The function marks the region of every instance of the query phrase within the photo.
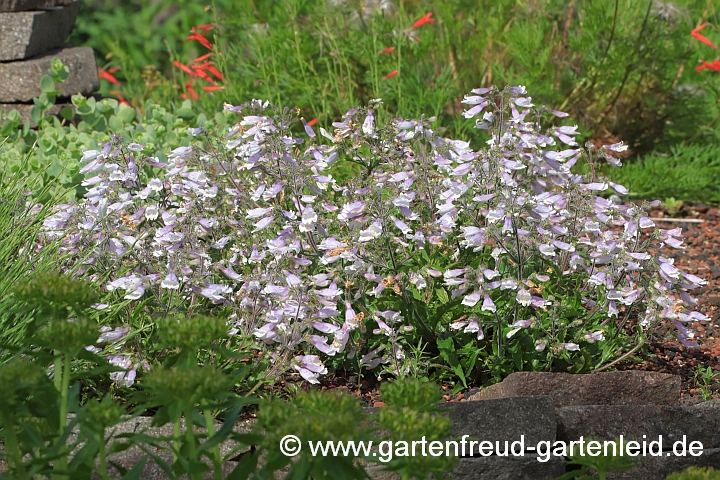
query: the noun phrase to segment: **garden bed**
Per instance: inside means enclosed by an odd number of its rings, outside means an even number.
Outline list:
[[[675,213],[663,208],[652,211],[653,219],[666,218],[666,221],[655,220],[660,228],[682,228],[686,249],[672,251],[670,256],[675,259],[676,265],[687,272],[707,280],[707,285],[692,291],[699,303],[699,310],[710,318],[710,322],[693,322],[688,325],[695,334],[695,341],[699,344],[699,348],[691,348],[681,344],[675,336],[675,330],[670,330],[667,324],[655,331],[649,349],[649,353],[637,355],[637,360],[644,362],[624,361],[618,365],[618,369],[633,369],[673,373],[683,376],[683,403],[696,403],[703,400],[696,382],[696,373],[699,366],[705,368],[709,366],[716,372],[720,373],[720,292],[720,208],[707,206],[702,204],[684,204]],[[701,223],[678,221],[679,220],[701,220]]]
[[[706,286],[693,290],[699,305],[699,311],[710,318],[710,322],[693,322],[688,325],[694,333],[698,348],[688,347],[679,342],[675,330],[668,325],[664,325],[653,331],[648,352],[635,354],[630,360],[624,360],[615,366],[620,370],[640,370],[676,374],[682,377],[681,403],[689,405],[703,402],[697,379],[698,367],[711,367],[715,372],[720,373],[720,287],[720,207],[712,207],[702,204],[684,204],[675,211],[663,208],[654,209],[651,214],[659,228],[682,228],[686,246],[685,250],[672,250],[670,257],[675,259],[677,266],[687,272],[707,280]],[[384,404],[379,394],[378,383],[372,376],[358,381],[357,375],[345,376],[326,376],[321,382],[320,389],[325,390],[339,389],[356,395],[364,406],[380,406]],[[443,385],[445,402],[463,402],[480,389],[474,388],[452,395],[452,385]],[[716,388],[714,398],[720,398]],[[282,383],[281,388],[287,387]]]

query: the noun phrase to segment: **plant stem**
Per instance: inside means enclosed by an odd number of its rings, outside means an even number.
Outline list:
[[[606,369],[619,362],[632,354],[636,351],[644,344],[644,340],[643,340],[632,349],[615,360],[606,365],[591,371],[590,373],[597,373]]]
[[[106,459],[107,455],[106,448],[106,441],[104,437],[104,431],[99,437],[99,443],[100,445],[99,454],[100,474],[103,480],[111,480],[107,472],[107,463]]]
[[[193,428],[192,417],[192,410],[188,409],[185,414],[186,439],[188,451],[187,457],[191,462],[195,462],[199,459],[196,458],[196,447]],[[202,475],[195,472],[188,472],[188,476],[192,479],[198,478],[202,478]]]
[[[623,79],[613,99],[604,110],[601,115],[601,119],[604,119],[611,110],[612,110],[619,99],[634,66],[634,63],[628,62]],[[650,0],[638,38],[635,45],[635,53],[640,52],[640,43],[643,38],[648,21],[652,8],[653,0]]]
[[[21,480],[29,480],[30,478],[27,474],[22,466],[22,456],[14,429],[14,427],[7,417],[0,410],[0,425],[2,425],[4,430],[4,447],[10,460],[9,464],[10,468],[10,472],[14,472]]]
[[[220,456],[219,447],[215,445],[212,449],[213,457],[213,462],[215,469],[214,476],[216,480],[222,480],[222,464]],[[214,419],[210,410],[206,409],[203,412],[205,418],[207,431],[208,431],[208,439],[212,438],[215,434],[215,430]]]
[[[68,402],[70,377],[71,375],[71,357],[66,353],[62,358],[63,369],[61,379],[59,383],[61,384],[60,393],[60,398],[59,419],[60,423],[59,430],[59,435],[61,439],[64,431],[67,426]],[[66,453],[55,462],[53,470],[58,470],[67,471],[68,463],[67,453]],[[54,475],[55,478],[62,479],[68,478],[67,475]],[[56,365],[58,364],[57,359],[60,357],[56,357]],[[58,372],[56,371],[56,377]]]
[[[704,133],[706,131],[711,128],[716,121],[720,118],[720,113],[713,118],[711,122],[710,122],[701,129],[692,137],[684,142],[684,145],[687,145]]]
[[[180,417],[174,422],[173,439],[173,463],[177,462],[178,457],[177,453],[180,448],[180,440],[181,430]]]

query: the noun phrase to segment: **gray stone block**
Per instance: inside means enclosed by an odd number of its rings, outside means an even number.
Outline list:
[[[9,12],[18,12],[23,11],[38,10],[56,6],[55,0],[0,0],[0,13]]]
[[[524,437],[525,449],[533,447],[540,441],[554,441],[556,437],[556,418],[552,403],[552,399],[548,396],[534,396],[447,404],[441,411],[449,416],[452,422],[452,438],[461,438],[464,434],[480,441],[501,442],[504,449],[504,441],[512,442],[519,441]],[[477,449],[474,456],[478,456]],[[464,456],[471,456],[467,452]]]
[[[688,456],[683,457],[671,455],[667,455],[659,457],[640,457],[642,461],[631,470],[619,472],[610,472],[607,476],[607,480],[662,480],[672,473],[681,471],[691,466],[704,467],[712,467],[716,470],[720,470],[720,449],[710,449],[704,451],[700,457]]]
[[[673,443],[686,436],[688,441],[701,441],[705,449],[720,448],[720,402],[712,402],[715,406],[672,406],[643,406],[627,405],[575,406],[559,408],[556,412],[558,427],[558,440],[568,441],[590,436],[599,440],[613,440],[623,434],[624,440],[643,441],[656,441],[662,436],[662,449],[670,449]]]
[[[552,458],[546,463],[538,462],[534,456],[516,457],[496,457],[469,458],[462,458],[450,478],[457,480],[553,480],[565,473],[565,463],[563,459]]]
[[[67,97],[79,93],[88,95],[95,91],[99,88],[99,82],[97,68],[93,51],[90,47],[67,47],[50,51],[40,56],[28,60],[17,62],[0,63],[0,103],[17,103],[30,102],[41,94],[40,81],[50,68],[53,58],[59,58],[69,69],[70,73],[65,82],[58,84],[61,97]]]
[[[63,45],[74,26],[80,5],[80,1],[75,1],[66,6],[34,11],[0,13],[0,61],[8,61],[26,59],[46,51]]]
[[[680,376],[654,372],[634,371],[618,371],[593,374],[574,374],[539,372],[519,372],[511,374],[501,382],[487,388],[468,398],[468,400],[478,400],[528,396],[533,395],[547,395],[552,396],[555,407],[578,405],[679,405],[681,382]]]

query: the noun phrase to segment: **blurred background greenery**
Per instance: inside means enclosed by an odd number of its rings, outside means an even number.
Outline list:
[[[462,115],[461,98],[473,88],[495,84],[525,85],[535,101],[569,113],[583,133],[582,140],[604,145],[622,140],[631,146],[627,162],[635,165],[633,173],[609,172],[614,178],[628,182],[632,192],[640,196],[666,195],[689,199],[696,185],[674,193],[675,178],[714,178],[720,141],[720,72],[696,69],[702,59],[710,63],[720,52],[690,36],[693,30],[708,22],[701,34],[716,45],[720,44],[720,8],[711,0],[517,0],[205,0],[86,0],[70,42],[94,47],[99,65],[119,81],[102,80],[102,92],[141,108],[149,98],[169,110],[192,98],[194,112],[212,117],[224,103],[238,104],[256,97],[280,105],[300,108],[305,118],[327,128],[346,111],[380,96],[384,102],[384,114],[390,117],[434,116],[447,136],[474,141],[477,148],[484,139]],[[715,181],[702,187],[707,194],[696,200],[718,201],[720,193]],[[192,27],[213,24],[212,28],[200,32],[212,48],[190,38]],[[190,78],[178,63],[190,68],[206,63],[206,69]],[[207,70],[208,63],[221,74],[222,81]]]

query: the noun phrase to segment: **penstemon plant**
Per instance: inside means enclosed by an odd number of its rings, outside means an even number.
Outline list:
[[[144,154],[144,147],[116,137],[101,150],[85,151],[82,170],[88,192],[82,202],[63,205],[45,223],[44,242],[60,241],[70,269],[119,293],[111,308],[133,303],[157,315],[209,313],[224,316],[238,349],[256,343],[270,363],[268,378],[295,371],[312,384],[333,368],[380,369],[380,375],[406,376],[422,363],[408,361],[408,350],[426,344],[425,354],[441,358],[462,387],[475,380],[499,379],[515,370],[569,370],[580,372],[601,366],[644,340],[645,333],[662,322],[674,322],[682,342],[693,343],[685,322],[708,319],[694,309],[696,302],[686,291],[705,282],[679,270],[659,248],[682,248],[681,229],[657,229],[646,213],[649,205],[617,205],[599,195],[609,189],[625,195],[625,188],[597,176],[600,162],[621,165],[612,155],[627,148],[621,143],[598,148],[576,144],[577,126],[543,126],[546,119],[556,121],[568,115],[533,103],[523,87],[474,89],[462,102],[470,107],[462,115],[492,135],[487,148],[475,150],[466,142],[443,138],[432,129],[434,118],[398,119],[383,125],[375,120],[382,101],[348,111],[329,133],[321,127],[319,135],[301,118],[305,138],[297,137],[298,112],[256,100],[240,106],[225,105],[226,115],[244,114],[221,138],[199,128],[189,130],[196,143],[173,150],[165,163]],[[338,164],[357,163],[362,173],[341,184],[333,176]],[[578,161],[587,163],[587,176],[571,171]]]

